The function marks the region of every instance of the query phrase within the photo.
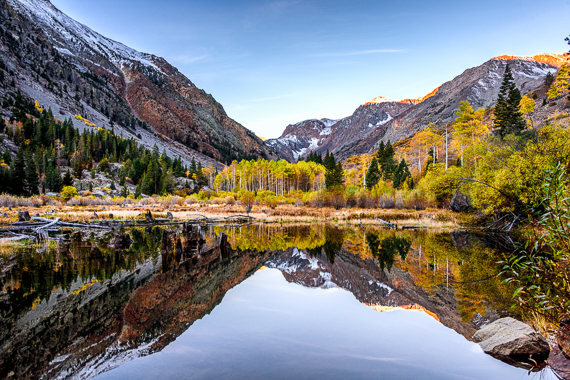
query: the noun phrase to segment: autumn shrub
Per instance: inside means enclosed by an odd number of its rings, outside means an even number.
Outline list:
[[[40,197],[25,198],[27,197],[19,197],[6,194],[2,194],[0,197],[0,207],[40,207],[44,204]]]
[[[42,194],[37,198],[41,199],[42,205],[45,206],[54,206],[58,207],[62,205],[61,204],[58,200],[48,196]]]
[[[278,202],[276,197],[274,196],[267,196],[264,201],[265,205],[273,209],[277,206]]]
[[[437,203],[440,207],[449,202],[453,196],[462,178],[461,169],[455,166],[450,167],[446,172],[444,164],[436,164],[434,165],[430,165],[430,169],[426,174],[424,178],[420,181],[419,186],[424,192],[432,195]]]
[[[479,183],[470,183],[467,188],[475,207],[480,209],[489,214],[499,211],[518,211],[539,206],[546,195],[543,188],[544,178],[544,170],[555,166],[560,162],[565,162],[570,154],[569,131],[561,126],[548,125],[541,128],[533,139],[525,141],[521,138],[511,137],[507,138],[503,141],[494,141],[490,142],[485,154],[479,158],[474,174],[474,178]],[[497,157],[502,157],[498,161]]]
[[[133,205],[135,202],[134,196],[130,195],[128,197],[120,199],[117,203],[119,204],[126,205]]]
[[[346,197],[346,207],[348,208],[352,208],[357,206],[358,204],[358,199],[356,194],[352,193],[353,194],[348,194]]]
[[[242,191],[239,199],[242,205],[246,206],[251,205],[253,205],[255,201],[255,195],[253,192],[249,191]]]
[[[193,205],[197,203],[198,203],[197,194],[192,194],[192,195],[186,198],[185,197],[184,204],[187,205]]]
[[[236,201],[235,197],[230,195],[225,198],[225,204],[228,205],[233,205],[237,202]]]
[[[337,210],[342,208],[346,206],[346,201],[343,192],[339,191],[331,191],[326,194],[325,199],[325,205],[337,209]]]
[[[149,198],[143,198],[138,200],[137,203],[138,205],[145,206],[152,204],[154,202],[153,198],[147,197]]]
[[[375,208],[376,206],[376,200],[372,195],[370,192],[363,190],[358,195],[358,207],[368,209]]]
[[[403,209],[405,206],[403,197],[401,193],[399,191],[394,197],[394,208],[399,209]]]
[[[64,186],[61,192],[61,199],[66,202],[73,198],[73,197],[78,196],[78,193],[76,188],[72,186]]]
[[[197,195],[197,200],[200,201],[207,201],[209,198],[209,193],[204,191],[203,189],[199,191]]]
[[[175,195],[169,195],[167,196],[158,198],[158,201],[161,206],[166,207],[170,207],[181,203],[183,198],[179,196]]]
[[[387,195],[380,195],[378,198],[378,207],[384,209],[392,209],[396,207],[396,203],[393,196]]]

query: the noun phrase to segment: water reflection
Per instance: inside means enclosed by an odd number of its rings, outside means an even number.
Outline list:
[[[287,281],[308,287],[341,288],[350,291],[359,302],[383,313],[396,308],[421,311],[469,339],[480,325],[509,312],[512,291],[496,277],[498,252],[485,246],[481,240],[470,234],[378,230],[367,228],[342,228],[332,225],[319,224],[286,227],[271,225],[199,229],[189,226],[170,228],[131,229],[110,234],[78,233],[70,235],[66,243],[50,246],[39,254],[34,247],[17,247],[12,254],[3,259],[1,276],[0,319],[4,327],[0,336],[0,377],[91,377],[138,357],[161,351],[219,304],[228,290],[240,283],[264,266],[279,269]]]

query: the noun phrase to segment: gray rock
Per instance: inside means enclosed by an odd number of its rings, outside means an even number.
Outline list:
[[[512,365],[524,368],[529,368],[544,362],[548,357],[550,352],[550,348],[546,339],[539,333],[534,330],[528,325],[520,321],[509,317],[502,318],[486,326],[474,334],[473,339],[479,343],[484,352],[500,360]]]
[[[29,221],[31,219],[28,211],[18,211],[18,217],[20,222],[23,221]]]
[[[471,206],[472,205],[470,197],[462,192],[461,191],[459,187],[458,188],[454,194],[450,203],[450,209],[454,212],[463,212],[468,210]]]
[[[168,219],[173,219],[173,214],[171,212],[167,212],[167,214],[166,214]]]
[[[106,192],[101,190],[94,190],[91,194],[97,197],[107,197],[110,195]]]

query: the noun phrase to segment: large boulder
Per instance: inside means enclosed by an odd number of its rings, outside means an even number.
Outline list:
[[[479,343],[484,352],[498,359],[515,366],[526,368],[535,367],[545,362],[550,353],[550,347],[546,339],[539,333],[532,329],[529,325],[509,317],[502,318],[486,326],[474,334],[473,339]]]
[[[469,196],[461,191],[459,186],[453,196],[450,203],[450,209],[454,212],[463,212],[469,210],[472,204]]]

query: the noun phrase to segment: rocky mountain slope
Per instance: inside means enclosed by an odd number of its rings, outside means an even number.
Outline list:
[[[414,106],[420,100],[414,99],[407,99],[399,101],[383,97],[377,97],[372,101],[360,106],[351,116],[338,120],[323,119],[319,120],[311,119],[287,127],[280,138],[267,140],[265,144],[281,157],[292,162],[305,158],[309,153],[316,151],[324,153],[328,150],[333,151],[339,146],[352,143],[365,138],[377,128],[387,123],[406,110]]]
[[[334,151],[340,158],[346,158],[354,154],[369,153],[376,150],[380,142],[389,140],[393,142],[409,137],[432,122],[437,126],[443,125],[454,120],[460,102],[466,100],[470,102],[475,109],[483,108],[487,109],[495,106],[507,62],[510,66],[516,83],[522,94],[531,92],[542,87],[544,83],[544,79],[548,73],[555,73],[566,60],[565,56],[561,54],[544,54],[531,57],[523,57],[503,56],[494,58],[481,65],[467,70],[458,76],[440,86],[435,93],[389,122],[376,129],[364,139],[341,145],[336,145]]]
[[[322,145],[323,141],[331,134],[331,126],[335,124],[338,120],[325,119],[311,119],[287,126],[281,137],[274,139],[269,139],[265,141],[266,145],[279,156],[291,162],[296,162],[298,159],[303,158],[309,153],[315,150]]]
[[[7,93],[19,90],[45,107],[50,107],[58,118],[70,118],[80,115],[100,127],[112,128],[128,137],[134,137],[147,146],[156,144],[174,156],[181,155],[186,162],[192,155],[202,162],[228,162],[232,159],[250,157],[269,157],[270,153],[258,137],[228,116],[221,105],[213,97],[197,87],[174,67],[162,58],[137,51],[103,36],[63,14],[47,0],[0,0],[0,51],[2,51],[0,96],[5,99]],[[10,104],[3,104],[0,110],[6,118],[10,113]],[[73,119],[79,128],[90,128],[80,120]]]
[[[267,142],[281,157],[292,160],[286,151],[288,141],[296,141],[288,147],[294,151],[293,158],[303,157],[311,151],[316,151],[323,154],[328,150],[334,153],[337,158],[345,159],[354,154],[370,153],[376,150],[380,142],[389,140],[393,143],[409,137],[431,123],[440,126],[453,121],[460,102],[467,99],[475,109],[482,108],[488,109],[495,105],[497,97],[507,63],[511,66],[516,84],[523,94],[538,90],[544,98],[544,79],[548,73],[556,73],[559,67],[568,60],[568,56],[561,54],[543,54],[530,57],[500,56],[492,59],[479,66],[465,70],[462,74],[447,82],[422,98],[397,101],[383,97],[379,97],[357,108],[353,115],[342,119],[330,127],[330,131],[325,139],[313,140],[300,139],[296,128],[287,128],[282,137]],[[542,97],[536,103],[542,104]]]
[[[369,135],[389,123],[394,119],[414,106],[418,101],[409,99],[398,101],[380,97],[359,107],[351,116],[342,119],[332,127],[332,132],[316,151],[324,153],[328,150],[335,153],[339,147],[350,145],[363,140],[367,140]]]

